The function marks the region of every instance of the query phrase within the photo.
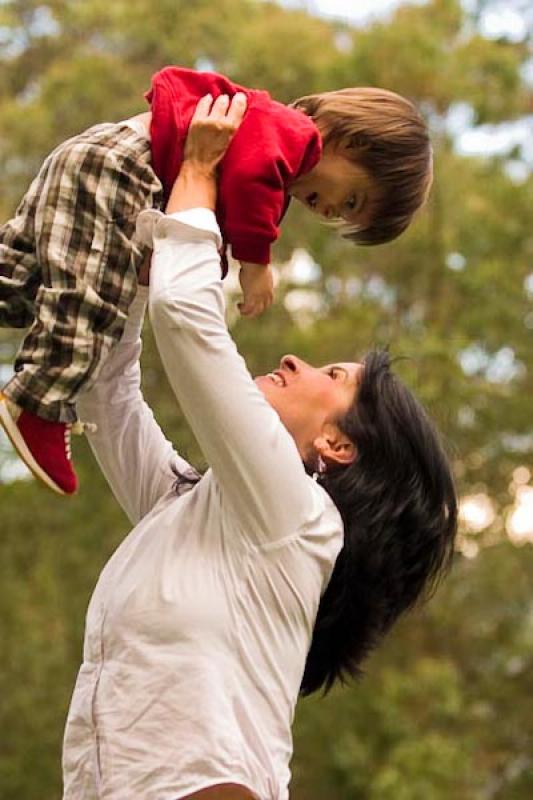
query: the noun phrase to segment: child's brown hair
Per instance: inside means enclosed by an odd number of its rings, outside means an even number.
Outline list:
[[[347,224],[342,226],[343,236],[362,245],[375,245],[393,240],[407,228],[414,214],[426,199],[432,182],[432,152],[427,126],[420,113],[410,101],[391,91],[369,87],[346,89],[301,97],[291,104],[312,118],[322,134],[324,146],[330,143],[340,147],[344,155],[367,170],[378,184],[379,196],[371,223],[364,228]]]

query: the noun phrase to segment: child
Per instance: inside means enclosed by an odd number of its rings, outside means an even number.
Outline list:
[[[393,239],[403,231],[426,196],[431,182],[431,150],[425,123],[411,103],[393,93],[377,89],[349,89],[301,98],[288,107],[273,101],[266,92],[239,87],[220,75],[170,67],[155,75],[148,96],[152,112],[121,123],[98,125],[60,145],[45,161],[14,216],[0,230],[0,326],[30,327],[15,361],[15,375],[0,394],[0,420],[17,451],[34,474],[56,492],[69,495],[77,489],[77,478],[71,463],[70,434],[77,431],[75,405],[78,394],[92,384],[110,348],[120,339],[137,283],[138,271],[146,255],[135,235],[135,220],[142,209],[163,206],[181,165],[187,129],[198,100],[203,96],[246,94],[247,114],[221,163],[217,215],[226,242],[241,264],[242,314],[254,316],[271,303],[270,245],[279,236],[278,226],[293,196],[323,218],[341,221],[344,235],[359,244],[376,244]]]

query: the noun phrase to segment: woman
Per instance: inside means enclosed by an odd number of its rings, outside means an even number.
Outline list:
[[[140,216],[140,229],[154,250],[150,288],[150,316],[167,375],[211,468],[201,479],[164,438],[140,394],[140,332],[147,290],[139,289],[123,338],[106,364],[96,387],[84,397],[81,412],[99,425],[90,441],[103,471],[135,527],[104,568],[88,609],[84,655],[68,717],[64,748],[65,799],[140,800],[285,800],[288,796],[291,726],[297,695],[328,687],[338,678],[356,673],[365,654],[449,564],[456,522],[456,501],[449,467],[431,423],[413,397],[390,373],[386,354],[372,354],[362,363],[340,363],[316,369],[293,356],[285,356],[277,370],[253,382],[226,329],[218,250],[220,236],[213,212],[216,198],[215,168],[245,110],[239,95],[229,107],[227,98],[201,100],[191,125],[184,164],[164,215],[152,211]]]

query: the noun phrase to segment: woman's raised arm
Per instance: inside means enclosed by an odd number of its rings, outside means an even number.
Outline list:
[[[214,215],[214,177],[193,161],[185,164],[175,185],[167,216],[154,212],[142,212],[140,223],[150,230],[154,251],[150,284],[150,314],[159,350],[173,389],[222,491],[222,504],[229,505],[254,545],[270,545],[298,533],[299,528],[324,509],[325,495],[306,475],[296,444],[255,384],[228,331],[224,317],[225,307],[218,250],[220,236]]]
[[[94,386],[81,396],[77,409],[81,417],[96,424],[96,432],[87,435],[94,454],[115,496],[133,524],[137,523],[176,482],[175,469],[185,473],[191,466],[176,453],[173,446],[165,437],[143,398],[140,385],[141,375],[139,359],[141,351],[141,329],[148,297],[148,288],[140,287],[130,309],[124,333],[120,341],[113,349],[102,369]]]

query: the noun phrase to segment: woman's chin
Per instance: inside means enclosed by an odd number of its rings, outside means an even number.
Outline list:
[[[272,381],[272,379],[266,376],[259,376],[254,379],[256,385],[270,405],[277,410],[276,396],[276,385]]]
[[[272,383],[271,379],[266,376],[262,375],[263,376],[258,376],[253,379],[256,385],[268,400],[269,393],[272,388]]]

